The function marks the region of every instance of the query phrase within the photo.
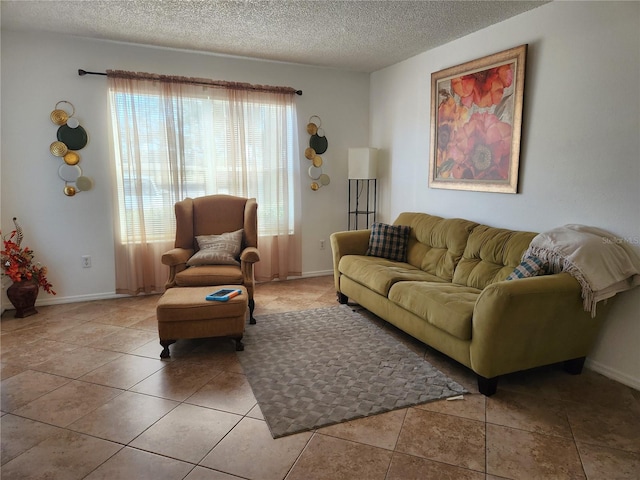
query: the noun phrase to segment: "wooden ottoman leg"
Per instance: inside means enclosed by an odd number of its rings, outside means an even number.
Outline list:
[[[175,340],[160,340],[160,343],[163,348],[163,349],[160,355],[160,358],[170,358],[170,353],[169,346],[177,341]]]
[[[242,341],[242,335],[238,336],[240,337],[235,337],[234,339],[236,343],[236,351],[244,351],[244,345]]]

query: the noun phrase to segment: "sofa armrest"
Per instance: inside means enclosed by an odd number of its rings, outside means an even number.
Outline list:
[[[597,318],[591,318],[590,312],[584,312],[579,282],[565,273],[492,283],[483,290],[476,302],[473,314],[470,353],[471,367],[477,373],[489,379],[500,375],[586,356],[594,344],[608,308],[599,308]]]
[[[175,277],[177,273],[186,269],[186,263],[194,253],[193,249],[175,248],[162,255],[161,260],[163,264],[169,266],[169,276],[167,281],[165,284],[165,289],[171,288],[175,286]]]
[[[339,279],[340,275],[338,267],[341,257],[345,255],[365,255],[367,251],[368,247],[371,230],[360,230],[336,232],[330,235],[330,242],[332,250],[333,258],[334,279],[336,291],[339,292]]]

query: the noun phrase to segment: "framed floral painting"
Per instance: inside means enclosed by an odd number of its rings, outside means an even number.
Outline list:
[[[436,188],[507,193],[517,193],[524,84],[527,44],[433,73],[431,77],[431,138],[429,178],[429,187]]]

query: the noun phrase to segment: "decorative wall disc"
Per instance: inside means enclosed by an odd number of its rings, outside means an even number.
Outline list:
[[[320,127],[322,122],[321,121],[320,117],[316,116],[318,115],[314,115],[309,118],[309,121],[306,128],[308,134],[310,135],[314,135]]]
[[[314,149],[310,147],[309,147],[305,149],[305,157],[310,160],[311,160],[315,157],[316,153]]]
[[[76,186],[79,191],[86,191],[90,190],[93,186],[93,182],[89,177],[83,176],[81,176],[77,178],[76,182]]]
[[[50,117],[50,118],[54,124],[58,125],[62,125],[66,123],[68,119],[68,114],[64,110],[56,109],[51,112]]]
[[[80,156],[75,152],[71,151],[68,151],[64,156],[63,158],[66,164],[70,165],[74,165],[78,164],[80,160]]]
[[[65,125],[60,126],[57,132],[57,136],[58,140],[64,142],[70,150],[79,150],[85,147],[88,139],[87,134],[83,127],[79,126],[75,128],[71,128],[65,124]]]
[[[314,156],[312,160],[313,166],[317,167],[321,167],[323,163],[322,157],[321,157],[317,155],[315,156]]]
[[[328,141],[326,136],[320,136],[317,134],[311,136],[309,144],[311,148],[315,150],[316,154],[321,154],[325,153],[328,147]]]
[[[322,169],[314,166],[313,165],[309,167],[308,173],[310,178],[314,180],[318,180],[322,174]]]
[[[81,176],[82,172],[81,168],[77,165],[70,165],[63,163],[59,168],[58,173],[61,179],[67,182],[74,182]]]
[[[58,125],[62,125],[66,123],[71,116],[72,118],[75,113],[75,107],[70,102],[66,101],[60,101],[56,103],[55,108],[50,114],[50,118],[54,124]],[[66,110],[58,108],[60,104],[66,104],[70,106],[72,111],[70,115]]]
[[[321,185],[326,186],[330,184],[330,177],[326,174],[322,174],[319,179]]]
[[[317,191],[320,187],[320,185],[316,182],[312,182],[310,187],[313,191]]]
[[[50,144],[50,151],[53,155],[58,157],[62,157],[67,153],[68,149],[66,144],[60,141],[56,141]]]

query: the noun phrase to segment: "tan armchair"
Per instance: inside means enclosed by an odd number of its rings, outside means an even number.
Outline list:
[[[169,266],[170,272],[165,288],[228,285],[243,285],[247,290],[251,324],[255,324],[253,313],[255,308],[254,295],[254,263],[261,259],[257,247],[257,204],[255,198],[250,199],[227,195],[210,195],[193,199],[188,198],[175,204],[176,226],[175,248],[162,255],[162,263]],[[219,235],[240,230],[243,230],[239,259],[240,265],[222,264],[211,264],[190,266],[186,264],[199,249],[196,237],[203,235]]]

